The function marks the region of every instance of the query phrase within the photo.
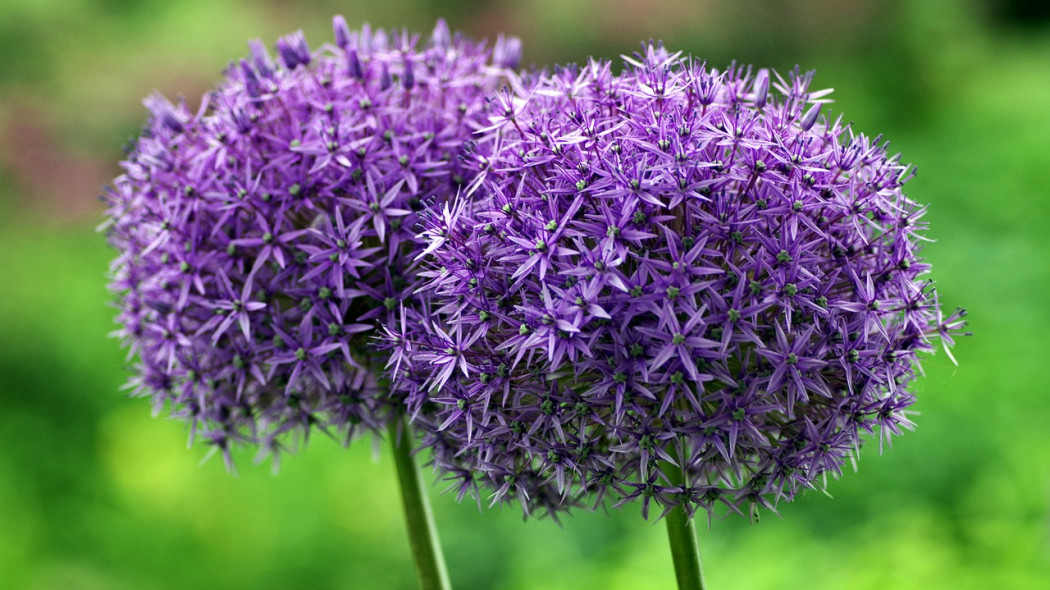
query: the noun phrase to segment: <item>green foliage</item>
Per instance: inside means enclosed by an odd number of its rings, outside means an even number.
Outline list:
[[[737,518],[699,527],[707,577],[711,588],[1031,589],[1043,587],[1050,574],[1050,405],[1045,391],[1050,321],[1050,199],[1046,198],[1050,127],[1050,38],[1035,31],[1011,36],[949,9],[950,2],[895,2],[877,36],[887,43],[860,51],[857,42],[839,39],[836,46],[797,40],[787,54],[739,48],[743,34],[718,33],[713,41],[670,30],[665,39],[694,39],[686,49],[712,56],[818,68],[817,84],[837,86],[835,112],[843,111],[863,132],[880,131],[920,169],[910,194],[929,205],[932,242],[926,249],[945,307],[967,306],[974,333],[955,349],[959,368],[938,353],[920,383],[917,428],[878,458],[876,440],[864,450],[859,472],[829,485],[835,500],[811,493],[754,527]],[[203,447],[186,448],[183,424],[151,418],[147,402],[121,395],[123,352],[106,334],[113,328],[103,278],[111,254],[90,218],[62,226],[25,199],[10,167],[0,179],[0,250],[4,272],[0,318],[0,588],[134,589],[412,588],[414,583],[389,456],[373,461],[367,439],[346,450],[322,438],[285,460],[277,478],[246,451],[238,454],[239,477],[229,476],[217,459],[199,465]],[[136,101],[154,86],[198,95],[252,35],[268,39],[304,25],[315,42],[327,38],[326,16],[339,9],[359,23],[365,9],[332,2],[276,19],[278,2],[250,11],[247,3],[196,2],[38,2],[0,9],[0,87],[38,98],[68,142],[115,163],[121,142],[145,115]],[[432,499],[454,582],[460,589],[665,588],[674,580],[663,530],[630,513],[578,514],[559,527],[548,521],[522,523],[515,510],[482,511],[440,495],[437,484]],[[636,45],[616,45],[590,27],[554,31],[576,41],[544,49],[545,35],[523,29],[527,60],[564,61],[592,53],[629,53]],[[442,7],[431,1],[404,24],[394,12],[409,5],[400,0],[385,12],[368,14],[377,24],[425,27]],[[479,14],[514,14],[512,2],[476,3]],[[587,14],[586,4],[548,1],[548,5]],[[166,79],[157,63],[176,64],[177,79]]]

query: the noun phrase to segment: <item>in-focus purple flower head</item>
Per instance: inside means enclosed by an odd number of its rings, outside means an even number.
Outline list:
[[[382,426],[401,397],[387,394],[382,369],[387,359],[371,345],[375,324],[395,319],[400,306],[412,307],[418,281],[415,259],[421,247],[417,211],[443,202],[474,179],[462,162],[472,134],[489,120],[486,96],[501,85],[513,64],[516,40],[499,40],[500,55],[438,24],[429,40],[407,33],[349,29],[342,17],[334,18],[335,43],[311,52],[301,31],[278,40],[276,60],[259,40],[250,43],[250,57],[230,66],[220,87],[205,96],[197,113],[154,94],[145,103],[153,115],[122,165],[125,172],[107,189],[109,242],[120,252],[112,267],[112,289],[118,298],[120,334],[134,360],[133,392],[151,397],[157,412],[166,406],[227,456],[232,442],[258,443],[266,454],[315,427],[347,436]]]
[[[498,95],[482,145],[472,197],[448,204],[426,221],[429,312],[405,325],[392,360],[402,381],[412,383],[411,405],[438,466],[459,483],[460,496],[486,489],[495,502],[516,498],[527,511],[557,512],[573,505],[638,502],[643,509],[729,510],[753,515],[839,474],[843,463],[855,460],[866,434],[884,441],[912,425],[907,415],[920,354],[962,328],[962,311],[943,318],[919,246],[924,237],[923,208],[901,192],[911,173],[882,143],[818,114],[829,92],[810,89],[812,74],[780,74],[734,66],[722,72],[650,45],[616,76],[606,61],[566,67]]]

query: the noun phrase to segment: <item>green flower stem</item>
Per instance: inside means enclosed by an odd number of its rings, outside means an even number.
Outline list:
[[[678,590],[704,590],[705,586],[703,578],[701,561],[694,520],[688,516],[684,508],[678,506],[665,516],[665,518],[677,582]],[[665,464],[665,473],[670,477],[674,477],[678,480],[671,483],[676,484],[681,484],[683,475],[678,467],[671,464]]]
[[[419,466],[411,453],[414,445],[410,426],[406,418],[402,417],[389,423],[388,431],[398,475],[410,546],[422,590],[450,590],[451,586],[440,543],[426,492],[422,484]]]

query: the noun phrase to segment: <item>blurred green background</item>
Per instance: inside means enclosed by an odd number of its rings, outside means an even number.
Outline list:
[[[408,1],[14,0],[0,3],[0,403],[0,589],[406,589],[415,587],[390,460],[364,439],[347,450],[321,437],[285,461],[277,477],[242,451],[239,477],[228,475],[218,459],[201,463],[203,447],[186,448],[186,427],[175,421],[151,418],[147,401],[126,398],[123,351],[106,335],[114,326],[104,285],[110,251],[94,228],[101,220],[100,187],[116,174],[122,146],[146,118],[140,99],[155,89],[196,100],[255,36],[269,41],[302,27],[315,45],[330,38],[329,17],[342,12],[352,22],[427,31],[438,16],[478,37],[505,32],[523,37],[526,62],[542,65],[629,53],[652,37],[723,66],[732,59],[779,68],[817,69],[817,86],[836,88],[834,108],[866,133],[883,133],[920,171],[908,187],[914,199],[930,203],[928,256],[946,308],[967,306],[975,335],[956,346],[957,369],[941,353],[928,360],[919,388],[918,430],[898,439],[883,456],[870,444],[858,471],[828,485],[835,499],[811,492],[755,526],[735,517],[702,527],[701,544],[711,589],[1050,589],[1050,337],[1050,4],[1044,0],[700,0],[535,0]],[[473,503],[458,505],[435,484],[433,502],[454,581],[459,589],[656,589],[673,587],[673,576],[663,526],[641,520],[635,507],[606,514],[579,513],[558,526],[548,520],[523,522],[517,509],[480,512]]]

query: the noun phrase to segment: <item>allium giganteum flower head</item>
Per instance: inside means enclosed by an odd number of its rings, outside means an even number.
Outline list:
[[[520,55],[519,41],[501,38],[492,48],[453,34],[442,21],[426,41],[406,32],[350,31],[342,17],[335,17],[335,43],[311,52],[300,32],[278,40],[275,60],[260,41],[251,43],[251,57],[229,67],[224,83],[206,97],[196,114],[157,95],[145,101],[153,115],[123,163],[124,172],[107,191],[110,241],[120,252],[112,268],[112,288],[118,297],[122,338],[137,358],[132,384],[137,393],[151,396],[157,409],[168,405],[206,440],[227,454],[232,441],[258,442],[264,451],[276,451],[286,433],[306,435],[312,426],[352,436],[358,429],[381,427],[398,398],[384,394],[380,374],[386,359],[376,357],[370,346],[374,326],[403,305],[411,306],[418,280],[414,260],[420,248],[416,214],[427,204],[441,203],[473,178],[461,164],[465,141],[488,119],[486,95],[497,89]]]
[[[721,72],[651,45],[615,76],[606,62],[563,68],[515,93],[502,93],[485,139],[493,155],[475,160],[480,171],[472,200],[457,200],[427,222],[432,311],[419,328],[396,335],[400,350],[392,358],[404,380],[416,380],[410,406],[427,409],[418,419],[438,466],[460,482],[461,495],[482,486],[498,501],[517,498],[526,510],[556,511],[582,502],[639,501],[645,515],[654,501],[663,509],[712,510],[719,504],[754,514],[816,486],[856,456],[866,433],[886,440],[911,425],[907,415],[920,354],[962,327],[961,311],[943,318],[920,253],[924,210],[901,192],[911,173],[879,142],[818,114],[828,92],[810,90],[811,74],[792,73],[787,77],[735,66]]]

